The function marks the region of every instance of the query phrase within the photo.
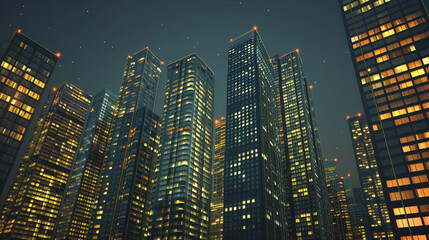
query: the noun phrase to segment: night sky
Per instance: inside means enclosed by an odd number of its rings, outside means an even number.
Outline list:
[[[304,66],[304,71],[313,86],[313,94],[322,144],[323,157],[330,159],[338,156],[340,174],[345,175],[351,171],[354,185],[358,185],[357,172],[346,119],[346,115],[354,115],[363,110],[340,14],[340,7],[336,0],[327,1],[313,0],[257,0],[245,1],[233,0],[123,1],[48,1],[42,0],[32,1],[0,0],[0,41],[10,38],[11,34],[18,29],[53,52],[61,52],[62,56],[48,85],[48,89],[67,81],[93,95],[107,87],[118,93],[121,82],[125,61],[127,56],[148,46],[156,56],[167,63],[163,68],[159,87],[156,112],[161,115],[165,91],[167,64],[194,52],[200,55],[215,73],[215,118],[225,117],[226,107],[227,41],[248,31],[256,25],[270,55],[282,55],[299,48]]]

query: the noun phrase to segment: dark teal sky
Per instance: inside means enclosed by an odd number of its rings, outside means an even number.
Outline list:
[[[304,66],[305,73],[314,86],[313,92],[324,158],[332,159],[337,156],[340,161],[339,167],[341,175],[351,172],[355,186],[357,182],[357,175],[346,117],[363,111],[350,57],[340,14],[340,8],[337,0],[324,1],[316,0],[206,0],[110,1],[106,0],[82,1],[50,1],[42,0],[34,1],[0,0],[0,41],[9,37],[19,27],[24,33],[54,52],[61,52],[62,56],[47,87],[53,87],[67,80],[92,95],[105,88],[118,92],[120,86],[125,60],[128,55],[149,46],[155,55],[167,63],[194,52],[200,55],[215,73],[215,118],[225,116],[226,98],[227,47],[228,40],[242,34],[256,25],[269,53],[273,55],[282,55],[299,47]],[[157,113],[161,115],[164,98],[166,78],[166,64],[162,72],[157,102]]]

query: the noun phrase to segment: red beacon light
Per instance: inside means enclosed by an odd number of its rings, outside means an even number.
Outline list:
[[[19,34],[23,33],[22,32],[22,30],[21,29],[17,29],[16,33],[17,32]]]
[[[253,26],[253,30],[256,31],[258,30],[258,27],[257,26]]]
[[[350,117],[348,114],[346,118],[349,119]]]
[[[160,64],[163,65],[166,63],[163,61],[162,60]]]
[[[300,51],[300,49],[298,48],[295,50],[298,54]]]
[[[58,52],[54,55],[56,55],[56,57],[60,58],[61,57],[61,53],[59,52]]]
[[[334,158],[334,162],[338,162],[338,158]]]
[[[133,57],[130,55],[128,55],[128,58],[131,59]]]
[[[309,89],[313,89],[313,85],[309,85]]]
[[[149,49],[149,46],[146,46],[146,49]]]
[[[57,91],[57,87],[53,87],[52,90],[52,91],[56,92]]]
[[[348,172],[347,177],[351,177],[351,174],[349,173]]]
[[[229,41],[232,42],[233,40],[233,38],[230,38]]]
[[[360,113],[358,113],[357,116],[360,117],[363,115]]]

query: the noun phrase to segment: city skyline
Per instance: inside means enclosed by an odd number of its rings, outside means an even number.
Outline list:
[[[1,5],[18,11],[18,17],[7,12],[9,24],[3,24],[0,10],[0,115],[0,237],[7,239],[190,239],[246,239],[299,240],[364,239],[429,240],[429,27],[428,0],[337,0],[321,4],[251,0],[232,2],[225,0],[188,0],[182,3],[143,3],[133,0],[123,6],[114,2],[72,4],[61,2],[35,4],[21,0]],[[43,7],[58,10],[48,13]],[[69,9],[58,16],[60,9]]]
[[[160,3],[145,3],[144,7],[154,10],[135,19],[135,23],[129,26],[124,23],[132,20],[137,8],[126,7],[127,11],[114,12],[117,4],[110,3],[101,7],[95,2],[73,6],[58,2],[49,7],[56,9],[68,9],[66,13],[61,10],[57,11],[48,10],[44,4],[39,5],[27,2],[6,3],[12,11],[4,11],[0,18],[0,40],[9,37],[12,32],[19,29],[50,48],[62,52],[62,57],[47,88],[51,88],[60,84],[65,77],[70,82],[93,94],[107,87],[118,94],[123,70],[123,60],[129,53],[137,51],[147,46],[162,60],[166,62],[162,70],[159,87],[160,92],[165,91],[166,75],[166,64],[192,52],[198,53],[215,72],[217,80],[215,88],[215,119],[225,115],[226,69],[227,41],[248,30],[257,25],[270,54],[291,52],[299,47],[306,66],[306,73],[314,86],[314,96],[320,131],[323,156],[330,159],[336,157],[342,162],[350,163],[339,166],[339,172],[343,175],[350,172],[357,177],[357,171],[346,167],[355,163],[347,126],[344,120],[344,116],[363,111],[352,72],[353,68],[349,56],[338,4],[334,0],[326,3],[264,1],[263,3],[255,0],[239,2],[210,1],[191,1],[178,4],[164,5]],[[286,14],[293,18],[302,15],[302,19],[313,19],[322,25],[316,25],[307,20],[297,23],[282,22],[279,14]],[[161,115],[164,96],[159,96],[155,113]],[[193,13],[201,16],[203,25],[189,21]],[[55,24],[43,20],[48,16],[55,18]],[[187,26],[195,26],[196,31],[180,27],[186,23]],[[112,15],[116,21],[110,21],[107,15]],[[133,2],[134,6],[142,6],[141,2]],[[225,20],[217,20],[220,13]],[[236,12],[240,20],[235,22]],[[73,18],[74,25],[67,23]],[[337,70],[338,65],[345,67]],[[100,56],[105,60],[99,62]],[[354,183],[358,182],[356,177]]]

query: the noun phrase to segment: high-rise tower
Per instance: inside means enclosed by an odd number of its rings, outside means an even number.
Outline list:
[[[57,218],[62,198],[65,193],[65,189],[79,141],[90,105],[90,96],[78,88],[68,83],[64,83],[53,92],[45,104],[34,131],[30,142],[27,147],[16,177],[1,214],[0,223],[0,239],[51,239],[53,232],[53,228]]]
[[[388,210],[393,233],[396,239],[428,239],[429,227],[429,124],[429,83],[428,79],[429,71],[429,21],[428,14],[422,0],[374,0],[364,1],[340,0],[340,4],[343,21],[358,84],[369,128],[380,178]]]
[[[0,147],[0,193],[2,193],[10,173],[15,163],[22,142],[38,103],[50,78],[60,54],[54,54],[39,44],[23,34],[21,30],[17,30],[13,35],[10,41],[0,46]],[[4,194],[7,194],[8,188]]]
[[[213,168],[213,186],[212,199],[210,205],[210,240],[223,240],[223,224],[224,202],[224,172],[225,166],[224,162],[225,158],[225,142],[226,120],[225,116],[220,118],[222,119],[215,120],[215,148]]]
[[[346,239],[353,240],[353,232],[349,210],[343,178],[337,175],[336,165],[339,159],[335,158],[334,160],[325,159],[325,165],[326,180],[327,192],[330,205],[330,211],[332,219],[332,228],[334,236],[334,239]]]
[[[99,183],[111,133],[117,101],[117,96],[108,90],[104,90],[94,96],[92,100],[91,106],[84,129],[73,164],[72,169],[62,201],[54,231],[54,239],[86,239],[88,234],[92,214],[96,197],[98,196],[97,187]]]
[[[224,181],[224,239],[284,239],[286,233],[284,231],[285,223],[283,218],[284,214],[284,205],[280,167],[280,151],[278,141],[277,111],[275,90],[272,84],[274,77],[274,71],[269,56],[256,27],[252,30],[229,42],[228,53],[227,96],[226,139]]]
[[[197,54],[191,54],[168,65],[166,93],[163,115],[163,122],[162,145],[160,151],[159,168],[156,185],[153,208],[152,231],[152,239],[208,239],[209,224],[211,177],[214,122],[213,116],[214,92],[214,75],[212,71]]]
[[[277,79],[273,85],[276,86],[279,126],[280,143],[283,179],[286,197],[286,215],[288,223],[288,236],[294,239],[330,239],[332,235],[328,199],[326,192],[325,174],[321,152],[319,136],[312,96],[312,88],[303,72],[302,61],[298,49],[280,57],[273,57],[272,61],[276,70]]]
[[[152,189],[151,185],[154,171],[153,162],[154,152],[146,154],[141,152],[150,147],[150,151],[157,151],[155,144],[156,138],[154,131],[159,127],[158,122],[153,113],[162,62],[147,48],[127,57],[126,63],[119,95],[111,141],[102,178],[100,191],[95,212],[92,223],[90,238],[95,239],[107,239],[111,238],[122,239],[127,238],[129,217],[130,209],[139,208],[140,214],[135,220],[136,228],[142,234],[147,234],[147,223]],[[133,176],[137,170],[139,174],[138,178],[143,178],[144,182],[136,179],[135,183]],[[129,239],[141,237],[133,232]],[[136,195],[132,195],[137,188],[141,191]],[[156,123],[152,123],[151,117],[154,117]],[[140,167],[146,168],[141,173]]]
[[[382,187],[378,171],[378,168],[370,135],[368,124],[366,123],[365,116],[360,113],[355,117],[348,117],[348,121],[355,157],[360,182],[363,194],[363,201],[362,203],[367,210],[367,218],[369,229],[367,229],[367,235],[371,234],[372,235],[371,239],[393,239],[393,235],[390,224],[390,220],[387,209]]]

